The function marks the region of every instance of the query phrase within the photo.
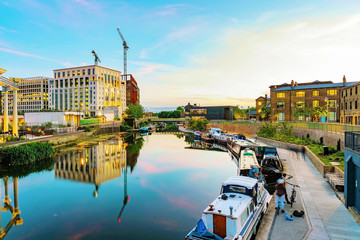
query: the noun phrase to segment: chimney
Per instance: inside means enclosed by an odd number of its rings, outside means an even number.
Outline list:
[[[344,74],[343,79],[343,84],[344,86],[346,82],[346,78]]]
[[[291,88],[294,88],[294,80],[292,80],[291,83]]]
[[[267,100],[267,94],[265,94],[265,100]]]

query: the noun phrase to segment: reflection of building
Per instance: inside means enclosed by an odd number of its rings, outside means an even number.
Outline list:
[[[140,90],[136,81],[132,74],[128,74],[125,76],[126,75],[122,75],[122,79],[125,80],[126,80],[126,103],[127,105],[134,104],[139,104],[140,102]]]
[[[8,184],[9,180],[7,176],[3,178],[4,182],[5,191],[4,205],[0,210],[0,239],[4,239],[4,238],[11,228],[11,227],[15,225],[19,225],[23,224],[23,220],[20,216],[20,213],[18,201],[18,178],[13,178],[13,190],[14,202],[14,206],[12,206],[10,197],[9,196]],[[1,212],[5,212],[9,210],[12,216],[10,220],[3,229],[2,227],[1,216]],[[1,187],[0,189],[0,201],[1,199]],[[1,181],[0,183],[0,188],[1,186]]]
[[[79,112],[67,112],[60,111],[58,112],[25,112],[24,115],[27,126],[41,125],[45,123],[50,122],[54,125],[56,124],[60,124],[65,126],[69,125],[73,126],[76,125],[80,125],[80,118],[83,113]]]
[[[72,151],[59,156],[55,164],[55,177],[60,178],[83,182],[92,183],[97,187],[93,195],[97,196],[97,190],[100,184],[107,181],[121,176],[121,170],[126,167],[126,150],[125,145],[121,139],[109,140],[84,149]]]
[[[185,116],[192,118],[205,118],[209,120],[224,120],[222,119],[229,120],[233,120],[234,118],[233,114],[234,106],[201,106],[195,105],[197,104],[191,105],[189,102],[185,107]]]
[[[299,121],[305,121],[307,117],[309,117],[312,109],[316,107],[328,107],[328,121],[339,121],[339,110],[338,106],[339,100],[339,96],[338,92],[342,88],[350,85],[354,82],[346,82],[346,79],[344,75],[343,82],[339,83],[334,83],[331,81],[316,81],[308,83],[297,83],[293,81],[289,84],[285,83],[281,85],[274,85],[270,86],[271,110],[271,117],[273,121],[290,121],[294,120]]]
[[[121,72],[111,69],[94,65],[89,66],[85,66],[70,68],[54,70],[54,80],[51,80],[49,84],[49,107],[53,109],[82,111],[87,115],[93,116],[102,114],[102,110],[107,107],[118,107],[120,113],[122,114],[126,107],[126,88],[125,81],[121,80]]]
[[[48,109],[48,84],[49,78],[45,77],[35,77],[31,78],[8,78],[18,83],[17,98],[18,105],[17,107],[18,111],[39,111],[43,109]],[[9,89],[8,94],[9,99],[8,102],[9,112],[13,112],[13,91]],[[2,109],[4,109],[4,103],[2,99]]]

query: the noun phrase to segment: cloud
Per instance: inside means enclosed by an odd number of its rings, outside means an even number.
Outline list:
[[[159,11],[155,12],[155,15],[161,16],[176,15],[179,8],[182,7],[186,6],[186,4],[171,4],[163,6],[161,11]]]
[[[145,83],[141,83],[142,93],[142,99],[146,100],[145,105],[150,106],[175,106],[189,102],[196,102],[205,105],[234,105],[253,106],[257,97],[261,94],[269,91],[269,85],[289,82],[293,79],[299,82],[309,82],[318,79],[322,81],[329,80],[336,82],[341,82],[342,76],[346,75],[349,81],[358,81],[360,77],[360,70],[357,65],[357,58],[360,54],[360,49],[357,45],[360,41],[360,14],[355,14],[323,20],[303,20],[295,21],[269,28],[260,30],[255,28],[245,32],[241,29],[231,29],[219,34],[219,50],[199,53],[194,53],[188,59],[190,65],[178,69],[178,71],[171,73],[166,72],[162,73],[153,72],[147,76]],[[205,59],[195,63],[191,59]],[[170,90],[175,87],[179,89],[171,91]],[[162,100],[166,98],[166,103]]]
[[[18,33],[18,31],[16,30],[9,29],[2,26],[0,26],[0,31],[4,31],[14,33]]]
[[[62,65],[66,67],[73,67],[74,65],[68,62],[64,62],[57,60],[44,57],[38,55],[32,54],[27,53],[13,50],[5,48],[0,48],[0,51],[21,56],[29,57],[34,58],[41,59],[47,61],[55,62]]]
[[[178,68],[175,67],[170,65],[163,64],[150,62],[140,61],[130,61],[128,62],[136,65],[141,66],[139,70],[135,73],[133,74],[137,76],[137,77],[150,74],[156,71],[159,72],[164,72],[176,71]]]
[[[168,44],[176,44],[176,42],[187,40],[192,38],[190,37],[195,34],[199,34],[199,30],[201,29],[200,24],[198,25],[194,25],[192,24],[187,26],[179,28],[171,32],[161,41],[152,47],[147,49],[142,50],[140,54],[140,58],[144,59],[148,57],[149,53]]]

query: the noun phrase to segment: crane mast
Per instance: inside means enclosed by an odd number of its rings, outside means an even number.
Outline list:
[[[123,42],[124,52],[124,75],[126,79],[127,71],[127,51],[129,48],[129,47],[126,42],[126,41],[123,36],[121,32],[120,33],[120,29],[121,28],[117,27],[118,34],[119,34]]]

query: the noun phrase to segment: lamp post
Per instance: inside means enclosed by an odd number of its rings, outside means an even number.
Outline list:
[[[326,106],[327,108],[326,117],[326,121],[328,124],[328,99],[329,98],[325,97]]]

